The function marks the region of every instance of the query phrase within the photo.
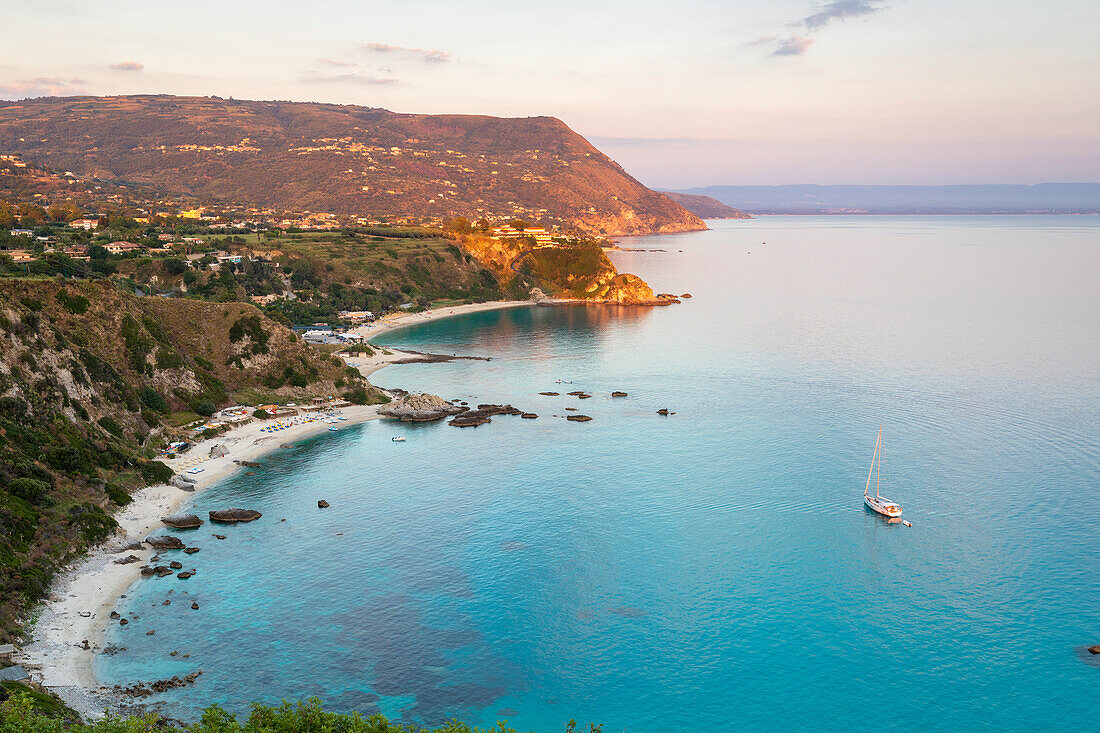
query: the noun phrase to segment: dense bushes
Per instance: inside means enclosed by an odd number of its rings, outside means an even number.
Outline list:
[[[51,487],[46,481],[30,478],[16,478],[9,483],[6,488],[9,493],[31,504],[40,504],[45,500]]]
[[[295,704],[284,702],[278,707],[256,705],[243,723],[222,708],[214,706],[207,709],[199,721],[187,729],[193,733],[517,733],[503,723],[489,730],[485,730],[454,721],[437,728],[429,729],[414,725],[391,723],[379,714],[365,719],[357,714],[345,715],[324,711],[320,700],[314,698]],[[92,724],[77,723],[68,728],[65,717],[72,718],[72,712],[57,707],[57,702],[20,692],[0,704],[0,729],[6,733],[125,733],[145,733],[166,727],[154,712],[138,717],[110,717]],[[570,720],[565,733],[576,733],[577,723]],[[601,726],[589,726],[590,733],[600,733]]]

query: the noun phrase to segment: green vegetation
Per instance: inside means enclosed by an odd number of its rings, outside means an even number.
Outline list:
[[[105,281],[90,281],[2,278],[0,282],[0,479],[0,644],[22,633],[16,621],[21,612],[43,596],[56,569],[116,529],[111,512],[130,501],[130,493],[140,486],[170,480],[171,468],[156,458],[157,450],[177,435],[177,429],[233,401],[244,401],[262,391],[266,403],[351,391],[367,404],[381,395],[339,360],[316,352],[249,305],[137,297]]]
[[[251,712],[243,722],[218,706],[209,707],[198,721],[185,729],[191,733],[517,733],[502,722],[492,729],[484,730],[456,721],[431,729],[418,726],[392,723],[380,715],[363,717],[358,714],[339,714],[324,711],[320,700],[314,698],[295,704],[284,702],[278,707],[254,705]],[[49,696],[10,688],[10,698],[0,704],[0,731],[7,733],[139,733],[151,733],[164,729],[167,725],[154,712],[143,716],[111,717],[91,724],[73,723],[73,713]],[[577,723],[570,720],[565,733],[577,733]],[[589,733],[600,733],[602,726],[594,725],[588,727]]]

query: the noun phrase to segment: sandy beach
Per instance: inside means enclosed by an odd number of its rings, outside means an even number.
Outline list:
[[[32,629],[32,642],[23,648],[18,661],[32,673],[33,679],[51,689],[87,719],[101,716],[105,708],[118,709],[118,701],[100,687],[93,670],[93,659],[103,645],[104,632],[110,620],[109,615],[122,594],[140,577],[140,566],[154,554],[153,549],[127,550],[126,546],[152,534],[171,533],[160,518],[174,514],[198,493],[243,468],[233,461],[252,461],[285,443],[292,443],[328,429],[329,425],[319,421],[296,425],[273,434],[260,431],[268,423],[256,421],[194,446],[188,457],[207,456],[213,446],[224,445],[229,455],[202,461],[203,472],[190,476],[196,481],[194,493],[166,484],[147,487],[133,493],[133,501],[115,516],[120,526],[115,535],[61,575],[55,582],[50,595]],[[346,418],[343,427],[379,418],[378,406],[350,406],[339,411]],[[185,470],[183,457],[167,462],[178,472]],[[132,554],[142,561],[119,565],[115,561]],[[86,639],[90,649],[83,648]]]
[[[198,459],[208,455],[212,446],[223,445],[230,452],[221,458],[206,458],[199,464],[205,471],[189,476],[196,481],[194,493],[166,484],[147,487],[134,493],[132,502],[114,516],[120,525],[116,534],[58,577],[34,624],[31,643],[24,647],[18,659],[32,674],[34,680],[46,686],[86,718],[101,717],[105,709],[121,710],[120,701],[100,686],[93,669],[93,660],[101,648],[110,613],[120,598],[140,577],[140,568],[155,552],[150,548],[124,549],[154,533],[171,533],[160,518],[174,514],[196,494],[243,468],[234,461],[252,461],[285,443],[292,443],[328,429],[328,425],[319,421],[291,427],[274,434],[260,431],[266,423],[255,421],[197,445],[186,456],[167,462],[179,474]],[[533,301],[495,301],[395,315],[354,330],[368,340],[399,328],[469,313],[534,305]],[[345,361],[354,365],[366,376],[390,364],[422,360],[424,355],[388,348],[375,350],[374,355],[349,357]],[[377,406],[353,406],[341,409],[345,426],[380,418]],[[136,555],[141,561],[118,565],[117,561],[128,555]]]
[[[418,325],[435,320],[460,315],[488,311],[536,305],[535,301],[528,300],[520,301],[493,301],[438,308],[415,313],[404,313],[387,316],[371,323],[352,330],[368,341],[388,332],[411,325]]]

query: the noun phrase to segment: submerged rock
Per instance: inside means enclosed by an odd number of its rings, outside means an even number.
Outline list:
[[[1095,645],[1086,648],[1088,652],[1093,655],[1100,655],[1100,645]]]
[[[534,413],[526,412],[521,414],[521,418],[526,419],[536,419],[540,416]]]
[[[543,396],[559,396],[560,393],[551,391],[547,391],[545,392],[540,392],[539,394]]]
[[[587,422],[592,420],[593,418],[586,415],[580,414],[578,415],[573,415],[567,416],[566,420],[577,422]]]
[[[147,577],[154,575],[155,571],[153,567],[147,566],[143,566],[140,570],[141,575]]]
[[[190,607],[193,610],[197,610],[199,609],[199,605],[197,602],[193,602]]]
[[[187,571],[177,573],[177,578],[182,579],[186,579],[192,577],[194,573]]]
[[[610,395],[614,398],[627,397],[628,393],[621,391],[613,391]]]
[[[158,577],[162,577],[173,574],[173,571],[167,567],[163,566],[157,566],[153,568],[154,574]]]
[[[331,505],[325,500],[319,500],[317,503],[318,508],[327,508]]]
[[[669,415],[669,410],[665,408],[664,408],[657,410],[657,414],[665,416]]]
[[[196,547],[188,547],[183,550],[187,554],[192,554],[196,553],[200,551],[200,548]]]
[[[196,515],[192,514],[181,514],[162,518],[161,521],[168,526],[177,529],[185,529],[196,528],[202,525],[203,521]]]
[[[259,511],[237,508],[231,508],[223,510],[213,510],[209,512],[210,521],[217,523],[228,523],[249,522],[260,518],[262,515]]]
[[[182,563],[178,561],[173,561],[169,563],[169,568],[177,570],[183,567]]]

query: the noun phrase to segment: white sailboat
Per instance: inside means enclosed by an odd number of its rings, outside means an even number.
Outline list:
[[[880,425],[875,449],[865,488],[864,499],[866,505],[876,512],[884,516],[892,518],[899,517],[902,513],[902,508],[895,502],[881,496],[883,446],[882,445],[882,429]],[[870,494],[869,489],[872,476],[876,480],[876,490],[874,495]]]

